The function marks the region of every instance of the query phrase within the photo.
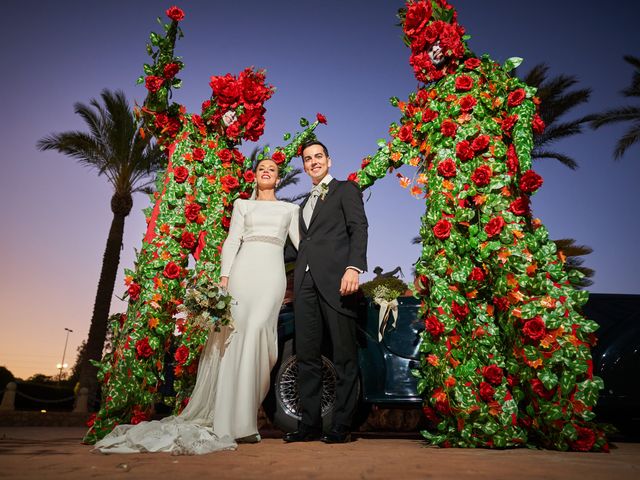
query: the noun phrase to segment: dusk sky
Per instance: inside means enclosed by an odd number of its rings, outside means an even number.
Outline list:
[[[3,2],[1,112],[2,173],[0,177],[1,266],[0,289],[0,363],[23,379],[35,373],[54,374],[62,355],[67,327],[72,329],[65,361],[73,365],[77,347],[87,336],[106,238],[112,216],[110,209],[111,188],[105,179],[56,152],[38,152],[35,142],[50,133],[86,128],[72,108],[75,101],[87,103],[105,88],[124,90],[130,100],[143,101],[146,89],[134,83],[148,59],[145,49],[149,32],[160,28],[156,21],[171,4],[164,1],[56,1],[10,0]],[[209,77],[253,66],[267,69],[267,80],[278,89],[267,105],[267,128],[259,144],[281,145],[282,133],[296,131],[301,115],[313,120],[317,111],[328,117],[328,125],[317,128],[318,137],[329,146],[335,178],[344,178],[358,167],[362,157],[375,152],[377,139],[388,138],[388,125],[399,118],[399,112],[388,104],[391,96],[405,97],[417,88],[395,15],[403,0],[265,0],[217,1],[178,2],[187,15],[181,24],[185,35],[175,49],[187,66],[180,76],[184,86],[173,97],[191,112],[199,112],[201,102],[210,96]],[[499,62],[513,56],[524,57],[523,73],[542,61],[549,65],[551,74],[577,75],[580,86],[593,88],[592,101],[570,114],[576,117],[631,103],[618,92],[630,84],[632,69],[622,58],[625,53],[640,57],[639,1],[625,0],[611,4],[581,0],[451,0],[471,38],[470,45],[477,54],[488,53]],[[585,263],[596,271],[592,292],[640,293],[638,182],[640,175],[640,146],[631,147],[622,161],[612,161],[615,142],[628,126],[590,130],[553,148],[575,158],[581,167],[575,172],[549,159],[533,164],[546,182],[533,199],[534,213],[549,228],[552,238],[570,237],[595,249]],[[388,176],[364,194],[370,226],[369,266],[389,270],[400,265],[408,281],[420,248],[409,243],[417,233],[425,204],[400,187],[395,176]],[[148,196],[137,194],[131,215],[127,219],[116,295],[123,294],[123,268],[131,267],[146,227],[141,210],[149,204]],[[310,189],[305,175],[287,194]],[[127,305],[114,298],[112,312],[124,311]],[[246,143],[241,150],[248,154],[255,145]]]

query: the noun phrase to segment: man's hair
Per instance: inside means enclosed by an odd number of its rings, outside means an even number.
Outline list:
[[[325,154],[325,156],[329,157],[329,153],[327,147],[321,142],[317,140],[312,140],[305,142],[302,146],[300,152],[301,152],[301,156],[304,161],[303,153],[305,149],[309,147],[314,145],[318,145],[321,146]]]

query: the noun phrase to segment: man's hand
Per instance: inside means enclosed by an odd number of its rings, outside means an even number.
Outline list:
[[[222,276],[221,278],[220,276],[219,286],[225,289],[225,291],[228,287],[228,277],[224,276]]]
[[[341,280],[340,290],[340,294],[343,296],[355,293],[358,289],[359,285],[359,274],[355,269],[348,268],[345,272]]]

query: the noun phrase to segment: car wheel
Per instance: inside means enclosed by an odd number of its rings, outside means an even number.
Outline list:
[[[275,376],[273,387],[273,410],[272,421],[275,426],[285,432],[291,432],[297,430],[300,417],[300,410],[297,383],[298,370],[296,357],[293,353],[293,341],[289,340],[285,343],[282,356],[282,360]],[[323,387],[321,409],[324,429],[329,430],[335,403],[336,372],[332,361],[322,355]]]

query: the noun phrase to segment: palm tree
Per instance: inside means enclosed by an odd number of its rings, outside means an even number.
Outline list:
[[[135,117],[123,92],[105,89],[101,93],[102,105],[94,98],[89,104],[75,103],[74,111],[83,118],[90,132],[74,131],[53,134],[39,140],[36,146],[41,150],[55,150],[77,160],[81,165],[97,170],[98,175],[105,175],[113,190],[111,205],[113,217],[104,253],[86,348],[86,355],[80,369],[79,384],[88,388],[90,395],[95,395],[97,387],[97,368],[91,364],[91,360],[101,361],[106,335],[109,311],[120,258],[125,219],[133,207],[132,194],[136,192],[151,192],[152,174],[162,166],[165,156],[156,145],[139,133],[141,124]]]
[[[591,94],[591,89],[587,88],[571,89],[579,82],[575,76],[564,75],[548,78],[548,65],[542,63],[534,66],[524,77],[523,81],[529,85],[537,88],[537,95],[540,100],[539,114],[546,125],[544,133],[534,136],[534,148],[532,152],[532,159],[539,159],[548,158],[557,160],[574,171],[578,166],[577,162],[568,155],[553,151],[548,149],[550,144],[559,140],[582,133],[582,128],[587,121],[585,117],[574,120],[561,121],[561,117],[576,107],[587,102]]]
[[[584,260],[583,256],[592,253],[593,249],[590,247],[582,245],[576,245],[574,239],[560,239],[554,241],[558,250],[565,259],[565,267],[566,271],[576,270],[584,274],[584,277],[578,282],[574,284],[577,287],[582,288],[587,287],[593,284],[592,278],[596,272],[593,269],[583,266]]]
[[[599,128],[604,125],[622,122],[628,122],[632,125],[618,141],[614,153],[614,157],[617,161],[622,157],[628,148],[634,144],[640,142],[640,106],[629,106],[617,108],[598,114],[590,116],[591,126],[595,129]],[[625,61],[635,68],[630,86],[622,91],[623,96],[630,98],[636,98],[640,97],[640,58],[628,55],[623,57]]]

